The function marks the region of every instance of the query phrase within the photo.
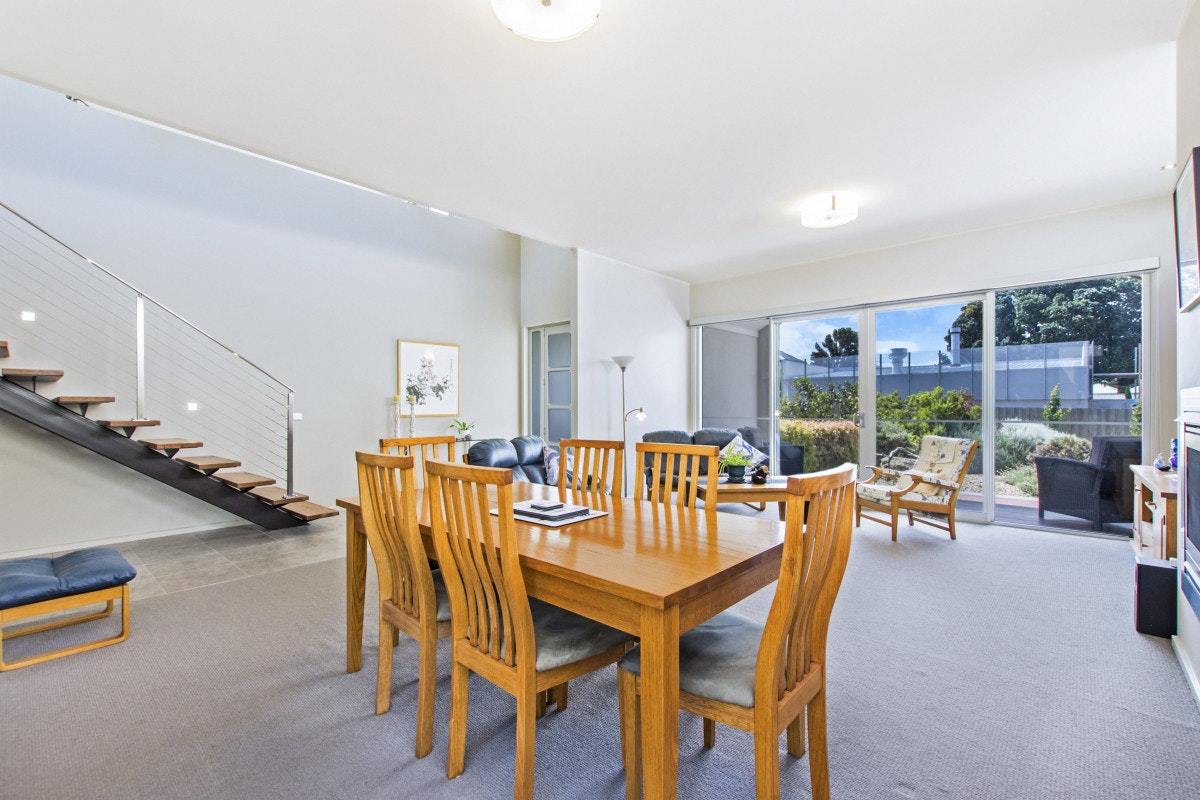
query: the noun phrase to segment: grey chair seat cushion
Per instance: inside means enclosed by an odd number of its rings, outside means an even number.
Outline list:
[[[116,549],[109,548],[90,548],[71,552],[52,558],[44,557],[20,559],[0,563],[0,608],[9,608],[126,584],[136,576],[137,572]]]
[[[604,652],[634,637],[628,634],[540,600],[529,598],[533,621],[537,654],[536,670],[541,672],[581,660]]]
[[[450,603],[447,589],[440,569],[434,569],[432,573],[436,599],[436,620],[440,622],[450,621],[451,617]]]
[[[680,636],[680,689],[690,694],[748,708],[754,707],[754,687],[756,663],[764,627],[762,623],[728,610],[716,616]],[[619,662],[620,669],[640,675],[640,646],[632,649]]]

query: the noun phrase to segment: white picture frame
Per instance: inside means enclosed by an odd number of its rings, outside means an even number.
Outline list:
[[[457,417],[460,413],[460,389],[459,346],[454,344],[402,340],[397,341],[397,393],[405,411],[410,411],[409,406],[412,399],[416,399],[415,415],[419,417]]]

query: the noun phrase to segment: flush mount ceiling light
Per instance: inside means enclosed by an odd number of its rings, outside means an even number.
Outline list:
[[[817,196],[806,200],[801,206],[801,224],[808,228],[830,228],[840,226],[857,219],[859,211],[859,198],[851,192],[835,192]]]
[[[518,35],[537,41],[548,42],[562,41],[579,35],[592,26],[600,11],[601,0],[492,0],[493,10],[503,25]]]

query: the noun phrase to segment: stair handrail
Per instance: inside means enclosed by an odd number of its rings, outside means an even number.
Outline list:
[[[293,473],[293,420],[294,388],[202,329],[164,304],[146,294],[89,257],[83,254],[1,200],[0,207],[59,245],[131,291],[136,295],[136,392],[137,418],[145,419],[144,330],[144,301],[148,301],[166,313],[285,389],[287,393],[286,491],[287,496],[294,496]]]

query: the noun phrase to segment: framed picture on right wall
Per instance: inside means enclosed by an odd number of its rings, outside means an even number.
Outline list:
[[[1174,192],[1174,201],[1177,253],[1178,294],[1180,311],[1187,311],[1200,301],[1200,215],[1198,215],[1196,161],[1200,148],[1194,148],[1185,165]]]

